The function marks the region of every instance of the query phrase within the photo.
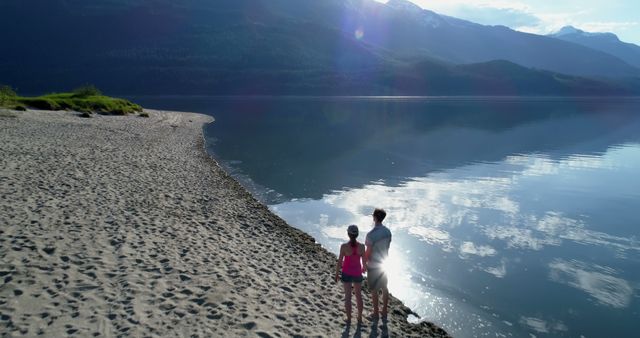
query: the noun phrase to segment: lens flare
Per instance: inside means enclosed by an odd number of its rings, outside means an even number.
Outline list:
[[[364,30],[361,28],[359,28],[355,31],[354,35],[357,40],[358,38],[358,40],[363,38],[364,36]]]
[[[389,283],[394,283],[397,279],[406,274],[404,270],[405,270],[404,262],[397,255],[393,254],[387,257],[381,264],[381,267],[384,272],[389,280]]]

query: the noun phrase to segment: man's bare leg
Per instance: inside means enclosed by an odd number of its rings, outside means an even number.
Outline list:
[[[378,317],[379,313],[379,298],[378,289],[374,289],[376,290],[371,290],[372,302],[373,306],[373,310],[372,317],[374,318]]]
[[[388,287],[387,289],[386,287],[382,289],[383,305],[381,315],[384,317],[386,317],[388,312],[388,308],[389,294]]]

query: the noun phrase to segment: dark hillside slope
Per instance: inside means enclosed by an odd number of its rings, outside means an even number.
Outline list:
[[[3,0],[0,4],[0,38],[3,42],[3,51],[0,55],[0,82],[12,85],[25,94],[64,90],[90,82],[114,95],[151,94],[271,94],[308,95],[378,95],[401,94],[428,95],[463,95],[490,93],[496,95],[582,94],[627,95],[634,89],[611,82],[607,84],[581,78],[570,78],[520,67],[514,72],[510,63],[498,63],[491,73],[469,66],[456,66],[438,61],[422,52],[412,54],[391,44],[386,47],[367,40],[366,28],[360,36],[349,31],[351,21],[369,17],[372,10],[378,10],[372,20],[385,20],[406,15],[391,7],[369,1],[345,0],[171,0],[99,0],[95,1],[65,0]],[[534,80],[541,75],[546,81]]]

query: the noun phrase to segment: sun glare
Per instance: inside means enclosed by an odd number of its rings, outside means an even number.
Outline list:
[[[408,255],[411,253],[407,251],[401,253],[393,248],[390,249],[389,256],[382,263],[382,268],[388,279],[388,286],[395,296],[401,297],[403,299],[414,300],[424,296],[421,290],[412,280],[412,275],[408,266],[407,265]]]
[[[400,257],[396,255],[394,251],[391,251],[389,256],[383,261],[381,266],[386,275],[388,279],[390,284],[396,284],[401,277],[405,275],[405,268],[404,263]]]

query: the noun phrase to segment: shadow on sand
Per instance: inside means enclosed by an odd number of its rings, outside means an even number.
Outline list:
[[[348,338],[353,337],[354,338],[361,338],[362,336],[362,327],[361,325],[357,325],[355,330],[353,334],[353,336],[350,335],[351,326],[349,325],[345,325],[344,331],[342,333],[341,337],[344,338]]]
[[[390,333],[389,334],[389,330],[387,320],[382,320],[382,325],[378,329],[378,319],[371,322],[369,338],[388,338]],[[341,336],[343,338],[362,338],[362,325],[357,325],[355,331],[353,332],[353,336],[351,336],[351,326],[346,324]]]

